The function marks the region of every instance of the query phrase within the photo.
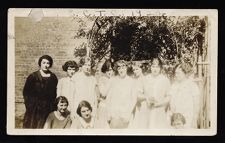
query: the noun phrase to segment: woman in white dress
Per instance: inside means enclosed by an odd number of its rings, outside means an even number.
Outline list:
[[[168,78],[162,74],[161,73],[162,68],[162,64],[161,60],[157,57],[154,57],[151,61],[151,73],[145,76],[144,89],[144,93],[147,99],[147,101],[149,113],[148,121],[149,123],[148,127],[151,129],[157,129],[168,128],[169,126],[169,122],[167,116],[167,109],[169,101],[169,96],[167,96],[167,92],[168,92],[170,86],[170,82]]]
[[[113,63],[109,60],[106,60],[104,64],[102,65],[101,70],[102,74],[99,79],[98,81],[98,85],[100,93],[99,103],[98,105],[98,109],[97,124],[96,126],[99,128],[108,128],[107,119],[107,106],[106,101],[107,97],[107,93],[110,87],[110,80],[113,75],[114,77],[114,72],[112,68]]]
[[[91,66],[93,61],[89,57],[85,57],[80,60],[80,62],[81,70],[74,75],[73,78],[73,79],[75,83],[75,93],[73,97],[74,99],[73,108],[76,109],[81,101],[85,100],[91,104],[93,111],[92,110],[93,117],[96,117],[97,105],[97,100],[99,96],[99,91],[97,85],[96,79],[95,78],[92,74],[92,70]]]
[[[169,93],[171,97],[170,104],[170,109],[171,115],[175,113],[179,113],[183,115],[186,121],[184,128],[197,128],[197,121],[199,113],[199,99],[200,93],[199,88],[196,83],[192,81],[192,79],[188,77],[191,67],[192,67],[190,63],[181,63],[175,67],[174,73],[175,75],[175,80],[171,87],[170,91]]]
[[[129,127],[132,128],[148,128],[148,114],[147,103],[146,98],[144,94],[144,76],[142,71],[142,67],[143,65],[139,62],[137,61],[132,63],[132,67],[134,82],[134,84],[137,90],[136,93],[136,103],[134,109],[132,113],[132,116],[131,121]]]
[[[108,117],[108,121],[110,128],[128,128],[129,123],[131,118],[132,110],[134,109],[135,103],[135,98],[133,90],[134,90],[133,79],[127,75],[127,66],[125,61],[121,60],[116,62],[114,68],[116,72],[117,75],[111,79],[110,83],[110,87],[107,93],[107,101]]]
[[[75,113],[75,108],[71,108],[70,106],[72,105],[74,101],[73,100],[73,96],[75,93],[75,83],[73,79],[72,80],[72,76],[76,73],[74,72],[78,71],[78,66],[76,62],[74,61],[68,61],[62,66],[63,72],[64,70],[67,74],[67,76],[60,79],[57,86],[57,97],[62,96],[66,97],[68,99],[69,105],[68,110],[72,112],[70,113]]]

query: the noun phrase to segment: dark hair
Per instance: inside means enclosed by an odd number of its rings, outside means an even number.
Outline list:
[[[89,102],[85,100],[84,100],[80,102],[77,108],[77,113],[81,118],[81,109],[82,107],[86,107],[92,111],[92,108]]]
[[[174,68],[174,69],[173,73],[175,74],[176,69],[179,68],[184,72],[187,77],[190,73],[191,75],[191,73],[193,70],[193,65],[189,62],[182,62],[184,63],[177,64]]]
[[[134,66],[137,67],[141,68],[142,72],[143,70],[143,62],[142,64],[139,60],[139,63],[138,61],[134,61],[131,63],[131,67],[132,73],[134,69],[133,68]]]
[[[141,67],[142,69],[143,74],[147,74],[150,73],[150,64],[148,62],[144,62]]]
[[[102,66],[101,69],[102,72],[105,73],[110,70],[110,68],[114,67],[113,66],[113,64],[110,60],[106,60]]]
[[[58,102],[63,103],[67,103],[68,106],[69,104],[68,99],[64,96],[60,96],[56,98],[55,101],[55,105],[54,103],[55,107],[55,110],[57,110],[57,105],[60,103]]]
[[[171,117],[171,125],[173,125],[174,121],[177,120],[181,120],[184,125],[186,122],[185,117],[180,113],[173,113]]]
[[[66,61],[62,67],[63,71],[67,71],[68,67],[75,68],[75,71],[78,71],[78,66],[76,62],[74,61],[67,61],[67,63]]]
[[[51,56],[47,55],[44,55],[40,57],[38,61],[38,65],[41,66],[41,63],[43,59],[47,59],[49,61],[50,65],[51,68],[53,64],[53,60]]]

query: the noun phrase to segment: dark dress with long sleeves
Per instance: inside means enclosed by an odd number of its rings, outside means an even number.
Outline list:
[[[24,104],[25,102],[26,111],[24,117],[23,128],[43,128],[46,120],[50,112],[52,112],[54,107],[54,103],[56,96],[56,88],[58,81],[57,77],[54,73],[50,72],[50,77],[42,77],[40,71],[36,71],[28,76],[23,90]]]

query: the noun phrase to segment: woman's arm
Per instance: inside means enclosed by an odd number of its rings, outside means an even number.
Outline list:
[[[57,85],[57,97],[61,96],[62,92],[62,84],[63,80],[61,79],[60,79]]]
[[[52,119],[52,114],[55,114],[53,112],[49,114],[46,121],[44,125],[44,129],[51,129],[52,128],[52,124],[51,126],[52,122],[53,118]]]
[[[31,100],[30,99],[33,93],[34,89],[33,85],[34,85],[35,80],[33,74],[31,74],[27,77],[23,90],[24,103],[26,107],[26,109],[29,108],[30,104],[31,105],[33,104],[29,102],[33,101]]]

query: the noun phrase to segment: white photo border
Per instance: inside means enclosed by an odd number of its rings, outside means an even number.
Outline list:
[[[217,134],[217,88],[218,54],[218,10],[214,9],[50,9],[42,8],[45,17],[66,17],[77,16],[84,17],[88,15],[91,16],[132,16],[140,16],[163,16],[161,15],[170,16],[191,16],[195,15],[200,16],[208,16],[208,27],[209,31],[208,38],[208,46],[210,50],[210,68],[211,84],[210,88],[212,97],[210,101],[211,125],[210,129],[176,129],[178,130],[170,129],[117,129],[75,129],[19,129],[15,128],[15,17],[27,17],[32,9],[28,8],[9,8],[8,11],[8,43],[7,52],[8,56],[7,63],[7,125],[7,134],[10,135],[110,135],[118,135],[147,136],[151,135],[160,136],[166,135],[187,136],[212,136]]]

